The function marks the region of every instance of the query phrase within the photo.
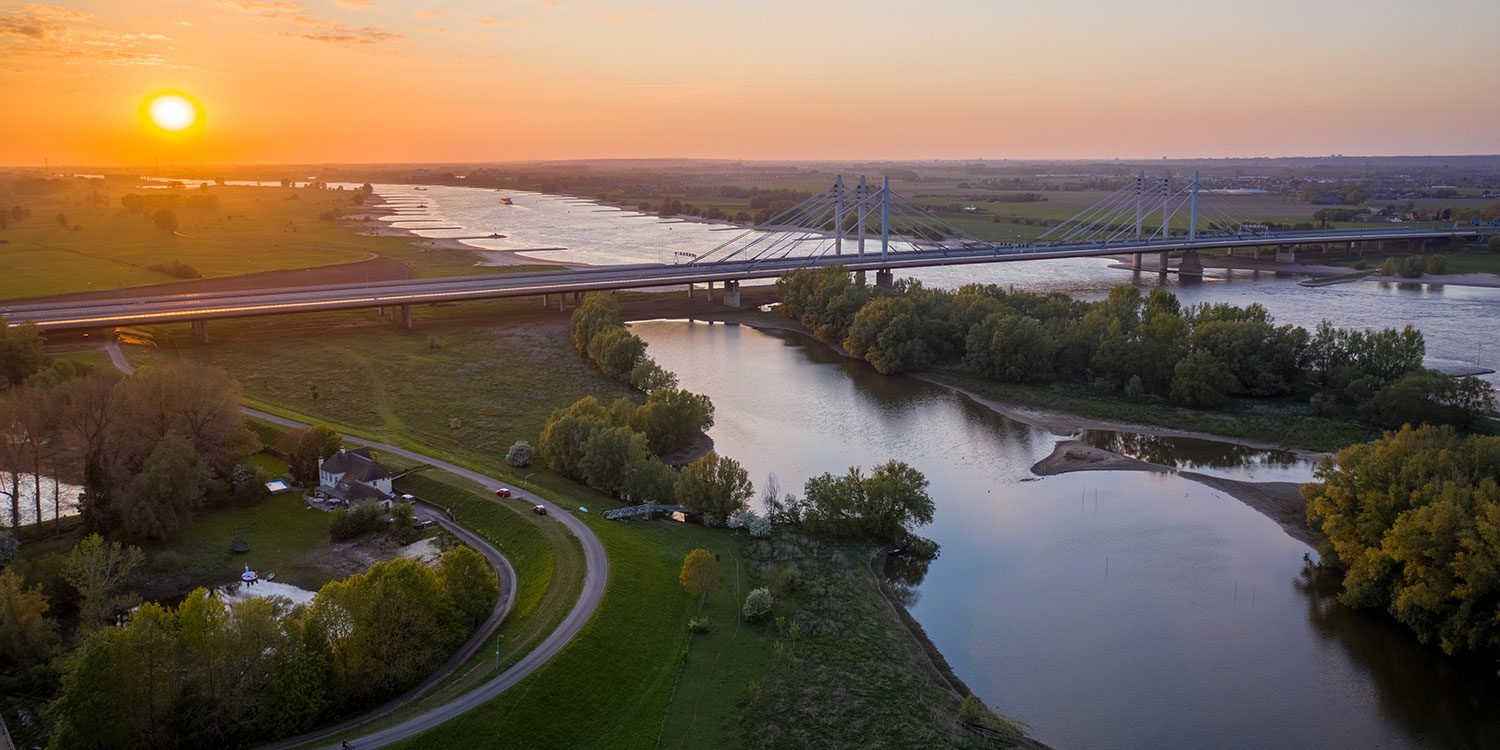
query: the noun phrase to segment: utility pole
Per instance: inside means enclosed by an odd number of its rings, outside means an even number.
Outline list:
[[[844,212],[844,187],[842,175],[837,175],[834,187],[835,200],[834,205],[835,243],[836,255],[842,256]]]
[[[1196,170],[1193,175],[1192,182],[1190,186],[1190,215],[1189,240],[1195,240],[1198,220],[1198,207],[1200,187],[1200,174]]]
[[[868,190],[866,177],[862,174],[859,178],[856,190],[858,233],[858,255],[863,256],[865,252],[866,229],[867,219],[867,198]]]
[[[890,181],[888,176],[883,176],[882,181],[881,222],[881,260],[886,260],[889,248],[890,220]]]

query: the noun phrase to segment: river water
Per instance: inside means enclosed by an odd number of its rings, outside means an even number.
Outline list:
[[[1050,452],[1058,437],[996,414],[946,389],[905,377],[889,377],[790,334],[767,334],[742,326],[653,320],[632,326],[661,365],[678,374],[684,387],[709,394],[716,405],[715,448],[743,462],[759,486],[773,472],[784,490],[798,492],[808,476],[898,458],[925,472],[937,505],[936,522],[924,532],[942,545],[941,555],[913,586],[910,610],[962,679],[995,709],[1027,722],[1036,738],[1060,748],[1231,748],[1310,747],[1475,748],[1500,746],[1500,685],[1489,676],[1423,649],[1405,632],[1385,618],[1337,606],[1330,582],[1304,577],[1304,554],[1312,552],[1270,520],[1232,497],[1178,476],[1131,472],[1089,472],[1036,479],[1028,468]],[[1312,467],[1292,456],[1201,441],[1151,440],[1137,450],[1188,468],[1240,479],[1307,481]]]
[[[1347,327],[1417,326],[1426,336],[1430,365],[1473,365],[1500,369],[1500,338],[1491,334],[1500,323],[1500,289],[1369,281],[1313,288],[1298,286],[1296,278],[1261,272],[1211,270],[1203,281],[1146,274],[1136,275],[1110,267],[1113,261],[1102,259],[1064,259],[922,269],[908,273],[931,286],[951,288],[968,283],[993,283],[1040,291],[1057,291],[1088,299],[1102,298],[1112,286],[1133,281],[1148,289],[1159,285],[1171,289],[1185,302],[1262,303],[1278,321],[1311,327],[1325,319]],[[503,238],[463,240],[476,249],[519,253],[531,259],[597,264],[673,262],[686,253],[704,253],[740,233],[738,227],[655,217],[575,198],[534,193],[445,186],[376,185],[376,192],[399,212],[383,218],[391,225],[430,238],[470,238],[502,233]],[[1484,376],[1499,385],[1500,374]],[[511,198],[513,205],[501,205],[500,197]]]
[[[961,677],[994,708],[1027,722],[1037,738],[1061,748],[1500,747],[1500,681],[1421,647],[1404,630],[1380,615],[1347,610],[1332,600],[1335,583],[1305,574],[1306,548],[1269,519],[1225,494],[1174,475],[1106,471],[1035,479],[1028,467],[1051,451],[1057,437],[999,416],[945,389],[905,377],[883,377],[816,344],[741,327],[680,322],[637,323],[654,357],[688,388],[711,395],[718,412],[712,435],[719,449],[744,463],[758,483],[774,472],[785,490],[798,491],[809,476],[897,457],[927,474],[939,509],[927,533],[942,545],[942,555],[921,575],[911,574],[911,611]],[[1426,336],[1431,364],[1500,365],[1500,290],[1371,282],[1308,288],[1275,274],[1220,271],[1202,281],[1129,274],[1095,258],[920,270],[913,274],[934,287],[983,282],[1097,298],[1119,283],[1169,287],[1185,302],[1262,303],[1280,322],[1370,327],[1417,325]],[[379,185],[376,190],[400,208],[387,222],[427,237],[506,236],[464,241],[478,249],[518,253],[539,259],[596,263],[668,262],[712,248],[734,233],[711,224],[659,219],[568,197],[456,187]],[[1207,473],[1246,480],[1306,481],[1312,468],[1294,456],[1201,442],[1094,433],[1084,437]]]

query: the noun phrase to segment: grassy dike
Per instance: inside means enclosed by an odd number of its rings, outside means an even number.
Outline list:
[[[565,316],[528,301],[424,310],[417,331],[401,331],[368,316],[336,315],[215,324],[213,345],[193,346],[182,330],[152,329],[158,347],[129,347],[129,356],[141,365],[178,355],[222,366],[242,380],[248,404],[298,420],[324,422],[350,434],[396,443],[511,481],[571,508],[590,507],[581,517],[602,539],[612,567],[604,598],[592,621],[566,648],[531,676],[487,705],[407,742],[406,747],[776,747],[771,738],[805,737],[814,745],[890,745],[897,737],[965,746],[975,740],[957,727],[958,699],[942,688],[916,642],[886,604],[865,562],[871,549],[855,547],[797,566],[803,585],[779,600],[778,613],[811,622],[794,659],[782,657],[788,637],[771,622],[742,623],[738,608],[767,563],[747,538],[725,531],[660,521],[607,522],[599,515],[615,501],[543,469],[514,470],[503,462],[504,449],[516,438],[534,441],[549,411],[589,394],[608,400],[631,392],[601,375],[570,347]],[[543,538],[525,530],[530,514],[449,476],[425,472],[405,481],[402,488],[453,509],[461,523],[494,541],[512,560],[520,577],[516,613],[502,626],[501,659],[486,649],[422,703],[369,725],[382,726],[474,686],[514,661],[566,614],[581,582],[581,555],[576,542],[554,523],[541,523]],[[724,581],[703,606],[713,628],[695,636],[686,627],[699,605],[676,581],[683,556],[696,546],[713,550],[723,562]],[[673,314],[682,304],[659,294],[626,303],[633,317]],[[839,711],[859,711],[879,718],[831,728],[826,717]],[[765,686],[802,702],[798,711],[777,711]],[[843,631],[824,631],[814,623],[848,617]]]

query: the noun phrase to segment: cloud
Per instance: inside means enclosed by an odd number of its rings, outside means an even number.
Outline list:
[[[82,23],[88,22],[93,18],[90,14],[58,6],[51,6],[27,3],[14,10],[0,11],[0,35],[18,36],[36,40],[41,40],[64,33]]]
[[[415,15],[420,18],[436,18],[444,15],[443,11],[435,9],[427,9],[429,10],[418,11]]]
[[[352,9],[362,9],[372,7],[371,0],[332,0],[335,4]]]
[[[0,57],[11,61],[14,69],[23,69],[25,60],[61,60],[68,65],[95,64],[188,67],[173,64],[160,44],[171,40],[168,36],[156,33],[118,33],[100,27],[91,14],[62,7],[28,3],[15,9],[0,11]]]
[[[371,45],[389,42],[405,41],[408,37],[401,33],[374,27],[352,28],[336,22],[322,22],[317,30],[304,32],[281,31],[283,36],[333,44],[358,45]]]

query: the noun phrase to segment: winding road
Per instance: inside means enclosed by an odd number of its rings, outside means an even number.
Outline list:
[[[509,592],[470,641],[432,676],[406,694],[366,714],[334,726],[265,746],[269,750],[305,745],[327,739],[326,750],[338,750],[344,740],[360,750],[382,747],[409,738],[484,704],[528,676],[559,651],[584,627],[601,602],[609,572],[606,554],[599,538],[573,513],[541,497],[491,477],[433,457],[390,444],[345,436],[346,441],[428,465],[479,484],[491,492],[501,487],[510,487],[514,496],[545,507],[550,517],[562,523],[581,543],[585,560],[584,582],[576,603],[559,626],[519,661],[489,681],[451,701],[395,724],[360,736],[349,736],[343,733],[388,714],[420,696],[471,657],[484,644],[514,603],[516,574],[508,561],[488,542],[439,514],[434,516],[444,528],[485,555],[501,572],[503,588]],[[306,424],[243,406],[241,410],[248,416],[295,429],[306,428]],[[115,367],[128,374],[135,371],[115,340],[104,347]]]

